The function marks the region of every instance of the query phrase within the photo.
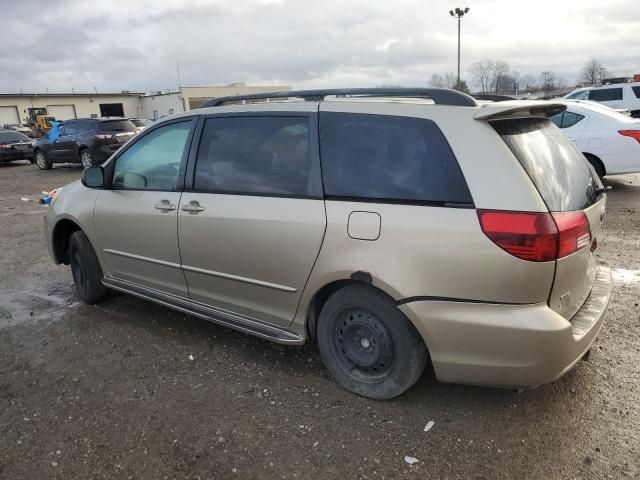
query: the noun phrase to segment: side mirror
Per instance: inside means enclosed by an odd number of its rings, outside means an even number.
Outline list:
[[[83,170],[81,177],[81,181],[84,186],[90,188],[98,188],[100,189],[104,187],[104,172],[102,167],[99,166],[95,167],[90,167]]]

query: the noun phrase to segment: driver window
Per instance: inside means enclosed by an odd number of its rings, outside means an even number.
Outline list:
[[[155,130],[142,137],[123,153],[116,161],[113,179],[113,188],[118,189],[145,190],[162,190],[171,191],[176,189],[179,177],[180,167],[186,141],[192,125],[191,118],[188,121],[173,123]]]

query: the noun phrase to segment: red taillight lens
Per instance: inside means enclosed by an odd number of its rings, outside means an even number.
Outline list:
[[[11,147],[11,145],[5,144],[0,144],[0,149],[10,149]]]
[[[640,142],[640,130],[621,130],[617,132],[623,136],[627,136],[633,138],[637,141]]]
[[[539,262],[550,261],[557,259],[557,229],[552,217],[549,213],[516,212],[489,210],[478,210],[478,215],[481,227],[486,236],[501,248],[513,255],[524,260]]]
[[[478,210],[477,212],[481,227],[486,236],[501,248],[516,257],[524,260],[538,262],[552,261],[569,255],[592,243],[589,222],[584,212],[535,213],[531,212],[516,212],[493,210]]]
[[[574,211],[572,212],[558,212],[552,213],[553,218],[557,226],[559,232],[558,247],[558,259],[567,256],[591,244],[591,235],[589,222],[586,214],[582,211]]]

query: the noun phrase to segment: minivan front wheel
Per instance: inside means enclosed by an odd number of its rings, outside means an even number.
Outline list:
[[[109,291],[102,283],[103,274],[100,264],[88,238],[82,231],[76,231],[71,236],[69,242],[69,259],[73,278],[76,289],[78,295],[84,303],[95,303],[105,299],[109,296]]]
[[[34,156],[36,165],[37,165],[39,169],[44,170],[51,169],[52,167],[52,163],[47,157],[44,151],[40,150],[39,150],[37,151],[36,151]]]
[[[340,385],[356,394],[375,399],[388,399],[399,395],[412,386],[422,375],[428,356],[426,346],[415,328],[386,294],[366,285],[352,285],[339,290],[332,295],[323,306],[318,322],[317,335],[320,352],[328,369]]]
[[[82,166],[86,169],[87,168],[94,166],[93,161],[93,156],[90,150],[86,149],[85,149],[81,151],[80,156]]]

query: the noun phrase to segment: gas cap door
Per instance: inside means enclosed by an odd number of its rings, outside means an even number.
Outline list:
[[[379,238],[381,229],[381,217],[377,212],[357,211],[352,211],[349,216],[347,230],[348,236],[354,239],[373,241],[377,240]]]

